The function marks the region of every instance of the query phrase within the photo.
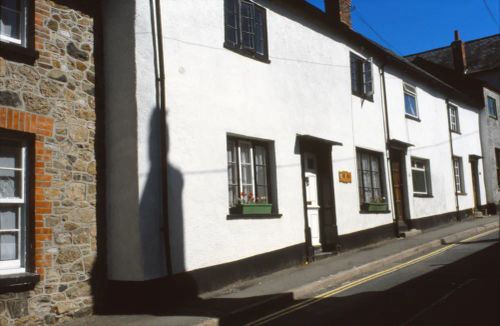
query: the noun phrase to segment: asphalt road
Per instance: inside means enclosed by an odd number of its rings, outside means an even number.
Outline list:
[[[498,231],[486,236],[462,243],[433,257],[364,283],[337,294],[312,303],[305,301],[297,301],[290,305],[270,307],[251,316],[245,316],[243,324],[249,322],[253,325],[416,325],[500,325],[500,257]],[[286,313],[282,310],[294,305],[296,306]]]

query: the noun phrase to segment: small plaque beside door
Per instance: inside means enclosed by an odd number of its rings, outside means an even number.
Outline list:
[[[339,181],[342,183],[352,183],[352,173],[347,171],[339,171]]]

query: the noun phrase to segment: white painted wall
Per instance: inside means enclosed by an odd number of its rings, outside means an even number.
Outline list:
[[[373,64],[374,101],[370,102],[351,95],[349,59],[350,48],[345,42],[302,19],[297,14],[277,7],[267,9],[270,64],[253,60],[223,48],[224,36],[223,1],[205,1],[202,7],[199,0],[162,0],[162,9],[169,143],[168,164],[171,260],[174,272],[188,271],[242,259],[304,242],[304,217],[300,157],[296,151],[296,134],[306,134],[343,143],[332,151],[334,184],[338,230],[341,235],[392,223],[392,214],[360,214],[356,157],[356,147],[381,152],[386,160],[381,88],[377,61]],[[121,7],[122,2],[114,0],[105,5],[106,12],[117,18],[107,24],[106,61],[108,65],[106,85],[111,91],[106,99],[108,121],[107,125],[108,173],[109,274],[112,280],[144,280],[166,275],[162,231],[159,133],[155,97],[154,56],[150,2],[146,0],[129,1],[135,5]],[[417,84],[422,123],[405,120],[401,77],[393,72],[387,76],[388,102],[392,137],[415,144],[408,156],[413,155],[431,159],[435,199],[411,199],[412,218],[417,218],[455,210],[445,99],[441,96]],[[226,142],[228,134],[273,141],[276,166],[277,200],[281,219],[227,220],[228,200]],[[342,170],[353,172],[352,184],[339,184],[338,172]],[[476,153],[476,139],[469,140],[457,139],[459,151],[469,147]],[[119,38],[120,29],[115,27],[129,24],[133,16],[133,32]],[[468,132],[475,133],[472,122],[465,126]],[[464,112],[464,116],[477,121],[475,114]],[[277,6],[269,1],[261,1],[265,6]],[[133,72],[130,76],[123,76],[123,70]],[[411,190],[411,169],[408,178]],[[116,44],[115,37],[124,43]],[[386,187],[390,184],[386,173]]]
[[[453,171],[449,138],[447,108],[447,97],[441,93],[393,69],[388,69],[386,76],[388,99],[388,107],[391,138],[406,142],[414,145],[408,149],[406,160],[410,215],[414,219],[456,211],[456,204]],[[459,196],[459,210],[471,209],[474,205],[472,189],[472,179],[469,155],[482,155],[479,131],[479,111],[452,100],[449,101],[458,107],[460,127],[460,134],[452,133],[453,147],[453,155],[462,157],[463,161],[465,187],[467,195]],[[413,197],[413,185],[411,169],[411,157],[426,159],[430,161],[432,192],[432,198]],[[405,114],[403,82],[416,86],[417,96],[417,104],[420,121],[407,118]],[[481,160],[478,165],[480,181],[481,204],[486,203],[484,183],[482,179],[483,170]]]

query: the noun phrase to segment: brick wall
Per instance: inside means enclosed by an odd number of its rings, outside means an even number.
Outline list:
[[[51,324],[91,313],[93,303],[90,282],[96,251],[96,167],[94,143],[95,129],[94,67],[93,54],[94,39],[92,18],[76,10],[45,0],[35,0],[35,47],[39,52],[39,58],[32,66],[0,57],[0,128],[35,134],[34,217],[34,264],[40,280],[33,289],[7,292],[2,288],[0,296],[0,325],[21,324]]]

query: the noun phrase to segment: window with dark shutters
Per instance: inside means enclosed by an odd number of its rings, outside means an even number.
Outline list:
[[[225,0],[225,41],[224,46],[227,48],[247,56],[263,61],[268,62],[268,58],[266,10],[250,1],[240,0]]]
[[[373,96],[374,90],[373,86],[372,65],[371,61],[363,59],[355,54],[351,53],[350,56],[351,78],[352,94],[369,100],[373,100]]]

